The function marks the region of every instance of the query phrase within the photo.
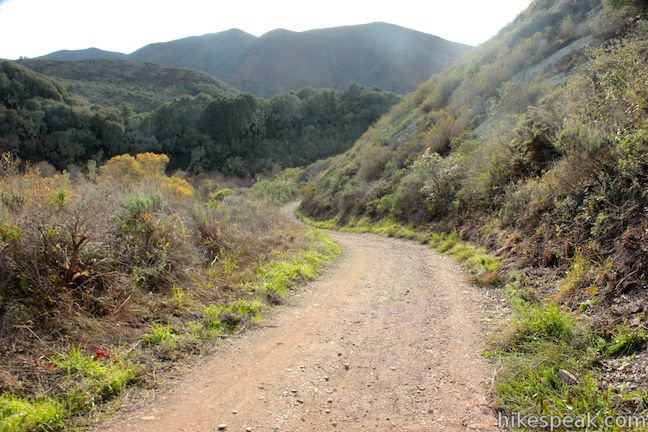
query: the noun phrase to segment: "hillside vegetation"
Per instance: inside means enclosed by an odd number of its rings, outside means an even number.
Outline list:
[[[205,93],[212,97],[237,95],[239,91],[208,75],[197,71],[165,67],[149,63],[141,64],[126,61],[96,60],[68,61],[20,60],[19,63],[37,72],[59,80],[70,93],[80,95],[92,104],[121,108],[127,106],[138,112],[149,112],[166,102],[170,102],[183,95],[195,96],[201,93]]]
[[[0,151],[13,153],[29,162],[47,162],[56,168],[77,171],[88,163],[97,164],[122,153],[161,152],[170,156],[169,170],[181,169],[194,173],[218,171],[224,174],[243,177],[283,167],[302,165],[344,151],[374,122],[400,99],[397,95],[377,89],[352,85],[343,92],[324,89],[304,89],[275,97],[267,101],[248,94],[239,94],[217,86],[217,82],[196,72],[105,61],[72,62],[29,62],[24,63],[46,72],[67,77],[63,83],[14,62],[0,62]],[[157,107],[149,112],[136,113],[129,104],[133,102]],[[174,98],[169,102],[161,103],[183,92],[198,93]],[[89,104],[80,94],[103,104]],[[40,167],[51,173],[51,168]]]
[[[241,90],[263,97],[270,97],[304,87],[322,87],[343,90],[354,82],[367,86],[374,86],[401,94],[411,91],[432,73],[439,71],[458,55],[467,50],[468,46],[448,41],[435,36],[384,23],[367,24],[298,32],[278,29],[257,37],[236,29],[216,33],[147,45],[128,55],[128,59],[137,62],[149,62],[173,67],[196,69],[206,72]],[[103,53],[85,52],[57,52],[39,58],[51,60],[76,60],[82,58],[106,58]]]
[[[644,1],[537,0],[496,36],[430,79],[402,101],[346,153],[332,159],[330,167],[305,186],[302,211],[316,219],[358,227],[397,223],[449,233],[447,238],[423,238],[458,256],[471,256],[458,239],[482,243],[508,264],[486,278],[490,284],[508,283],[506,289],[514,314],[497,352],[505,365],[498,380],[498,396],[503,409],[526,413],[582,413],[590,410],[600,416],[618,409],[640,413],[646,406],[646,384],[641,365],[645,358],[646,288],[648,273],[648,25]],[[580,385],[573,387],[557,377],[561,367],[578,373]],[[633,355],[623,372],[610,357]],[[620,393],[603,391],[609,383]]]
[[[299,173],[288,172],[274,182],[261,182],[248,191],[232,190],[205,177],[188,180],[163,174],[169,157],[159,154],[120,155],[108,160],[104,166],[73,177],[66,173],[44,177],[39,170],[25,165],[12,154],[0,155],[0,347],[0,431],[59,430],[88,418],[74,417],[96,409],[134,384],[155,387],[161,371],[168,369],[173,362],[203,351],[208,341],[224,337],[257,320],[269,305],[280,303],[294,285],[314,277],[323,264],[339,253],[339,248],[324,235],[287,221],[274,206],[294,197],[295,190],[281,186]]]

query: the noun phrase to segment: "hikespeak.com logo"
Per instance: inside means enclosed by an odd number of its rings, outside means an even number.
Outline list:
[[[570,430],[595,431],[604,428],[619,428],[630,431],[639,430],[645,430],[648,423],[648,417],[642,416],[616,416],[600,417],[589,414],[574,416],[538,415],[523,415],[519,413],[514,413],[510,416],[499,412],[498,419],[499,428],[512,429],[539,430]]]

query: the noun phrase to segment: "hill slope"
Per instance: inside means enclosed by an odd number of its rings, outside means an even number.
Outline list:
[[[508,321],[497,356],[505,360],[497,388],[502,406],[510,412],[537,413],[563,415],[612,412],[640,412],[625,402],[631,389],[646,400],[648,388],[644,374],[648,339],[645,331],[648,278],[648,80],[648,21],[645,1],[535,0],[524,13],[492,39],[432,78],[407,97],[344,154],[332,159],[331,166],[306,186],[302,210],[317,219],[335,218],[338,224],[357,225],[398,222],[449,233],[446,238],[432,236],[435,243],[466,261],[476,249],[458,243],[458,237],[483,244],[506,262],[506,271],[481,273],[478,282],[497,284],[505,280],[514,320]],[[566,384],[557,374],[562,368],[578,375],[577,384]],[[635,353],[637,358],[610,359]]]
[[[92,103],[116,107],[129,106],[138,112],[150,111],[164,103],[184,95],[194,96],[202,92],[214,96],[231,96],[237,94],[237,90],[214,78],[198,71],[170,68],[152,64],[139,64],[127,61],[93,59],[95,60],[69,61],[21,60],[19,63],[37,72],[61,80],[69,91],[80,95]]]
[[[185,38],[168,42],[150,44],[137,50],[129,55],[130,59],[137,62],[148,62],[183,68],[197,69],[218,77],[222,79],[218,74],[219,70],[240,52],[246,50],[248,46],[255,41],[256,37],[237,29],[232,29],[222,32]]]
[[[26,61],[22,64],[8,61],[0,62],[0,153],[10,152],[31,163],[46,161],[60,169],[86,165],[90,159],[99,162],[122,153],[163,152],[170,157],[169,169],[183,169],[195,173],[217,170],[227,175],[248,176],[282,167],[304,165],[346,150],[372,124],[401,99],[398,95],[378,89],[353,85],[343,92],[326,89],[307,88],[265,100],[246,94],[230,92],[209,76],[196,71],[172,69],[152,64],[140,65],[122,61],[92,60],[80,62]],[[67,77],[64,83],[30,69],[26,65],[50,74]],[[150,105],[153,109],[134,113],[133,104]],[[96,102],[88,105],[86,98]]]
[[[130,54],[128,59],[138,62],[150,62],[173,67],[196,69],[206,72],[236,87],[263,97],[267,97],[308,86],[345,89],[353,82],[368,86],[374,86],[402,94],[412,90],[432,73],[439,71],[459,54],[467,50],[468,46],[451,42],[435,36],[384,23],[367,24],[298,32],[283,30],[274,30],[258,38],[237,29],[161,43],[150,44]],[[76,54],[68,52],[63,55],[55,53],[40,58],[70,59],[75,57],[84,58],[90,53],[85,50]],[[105,57],[104,53],[96,53],[97,57]]]
[[[128,58],[127,54],[117,52],[107,51],[96,48],[92,48],[77,50],[61,50],[42,56],[37,59],[42,60],[74,61],[80,60],[97,59],[124,60]]]

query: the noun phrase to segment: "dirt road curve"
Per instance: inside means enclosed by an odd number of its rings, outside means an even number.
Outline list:
[[[478,355],[483,346],[483,331],[480,321],[485,296],[465,282],[465,273],[448,258],[418,244],[371,235],[332,233],[333,237],[344,247],[345,255],[323,277],[301,290],[258,329],[250,331],[225,346],[168,392],[105,428],[112,431],[216,431],[223,423],[228,431],[438,431],[494,430],[495,417],[488,407],[486,397],[492,374],[491,367]]]

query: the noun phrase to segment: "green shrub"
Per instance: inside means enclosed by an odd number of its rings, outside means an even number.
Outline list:
[[[304,168],[288,168],[268,179],[257,180],[246,192],[256,198],[279,205],[284,204],[297,199],[299,195],[299,188],[301,184],[301,178]]]
[[[245,299],[238,299],[231,304],[225,307],[221,306],[220,309],[220,319],[228,328],[232,329],[238,326],[245,321],[250,321],[254,322],[260,318],[260,313],[263,303],[258,299],[251,300]]]
[[[212,332],[219,333],[223,332],[227,330],[227,325],[221,321],[221,306],[210,304],[211,305],[204,306],[203,309],[202,321],[205,328]]]
[[[409,221],[415,219],[415,214],[420,213],[425,206],[426,197],[422,191],[425,181],[419,174],[411,174],[403,178],[394,192],[392,200],[393,206],[389,215],[400,221]]]
[[[223,188],[225,189],[220,189],[212,193],[209,200],[209,207],[212,208],[217,207],[220,203],[224,201],[226,197],[234,195],[236,193],[233,189],[229,188]]]
[[[357,176],[365,182],[369,182],[378,179],[381,175],[386,163],[389,159],[389,150],[385,147],[379,147],[373,146],[367,148],[363,153],[360,164],[360,167],[358,171]]]

